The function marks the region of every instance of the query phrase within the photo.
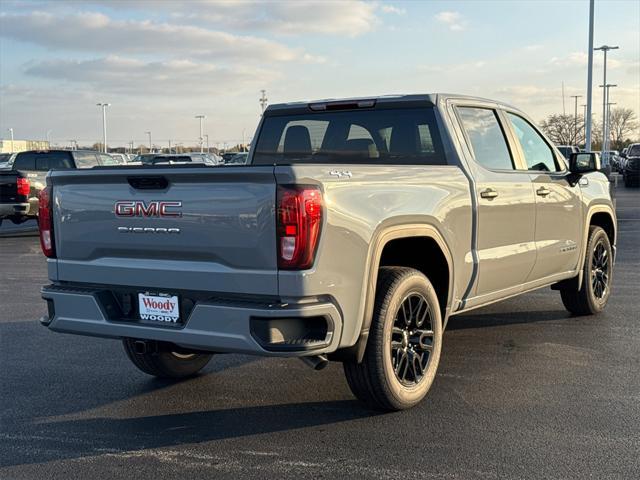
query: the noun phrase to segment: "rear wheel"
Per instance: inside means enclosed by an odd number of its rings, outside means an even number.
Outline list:
[[[611,291],[611,285],[613,269],[613,259],[612,248],[607,234],[601,227],[591,226],[590,228],[582,275],[582,280],[579,290],[574,287],[565,287],[560,290],[562,300],[565,307],[568,311],[576,315],[590,315],[599,313],[606,307]]]
[[[142,352],[136,339],[126,338],[123,343],[126,354],[134,365],[143,372],[156,377],[177,379],[190,377],[196,374],[210,362],[212,354],[191,353],[180,349],[171,344],[162,342],[149,342],[148,345],[152,347],[146,349]]]
[[[424,398],[433,382],[439,361],[442,341],[442,322],[437,295],[430,281],[420,272],[414,269],[402,267],[382,267],[379,274],[374,312],[367,345],[362,363],[352,361],[344,362],[344,370],[349,386],[356,397],[372,408],[384,410],[400,410],[412,407]]]

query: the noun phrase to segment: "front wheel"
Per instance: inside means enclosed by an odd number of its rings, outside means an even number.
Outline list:
[[[161,342],[153,342],[149,344],[155,346],[141,353],[136,347],[136,339],[124,338],[123,344],[126,354],[134,365],[143,372],[156,377],[178,379],[192,377],[208,364],[212,357],[212,354],[206,354],[183,352],[169,344]]]
[[[425,397],[434,380],[439,361],[442,342],[442,320],[437,295],[430,281],[420,272],[414,269],[402,267],[382,267],[379,272],[374,312],[366,349],[362,362],[352,361],[344,362],[344,370],[349,386],[356,397],[372,408],[382,410],[400,410],[413,407]]]
[[[562,300],[566,309],[574,315],[590,315],[599,313],[605,308],[610,295],[613,270],[613,256],[610,241],[606,233],[600,226],[590,226],[580,288],[576,290],[575,286],[565,287],[560,290]]]

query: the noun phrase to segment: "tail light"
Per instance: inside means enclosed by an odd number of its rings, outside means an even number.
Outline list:
[[[30,183],[28,179],[24,178],[19,178],[18,177],[16,187],[17,185],[17,194],[20,196],[27,196],[28,198],[30,191]]]
[[[322,192],[315,186],[279,186],[277,194],[277,214],[278,268],[289,270],[301,270],[310,268],[313,264],[318,243],[322,223],[323,211]]]
[[[47,186],[39,193],[39,205],[38,222],[40,237],[41,248],[45,256],[49,258],[55,258],[55,247],[53,227],[52,186]]]

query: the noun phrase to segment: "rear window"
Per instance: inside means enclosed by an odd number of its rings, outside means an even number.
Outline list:
[[[640,145],[634,145],[630,147],[627,154],[629,156],[640,156]]]
[[[12,168],[20,170],[42,171],[46,172],[52,169],[65,169],[72,168],[73,166],[70,153],[62,151],[54,151],[50,152],[23,152],[18,154]]]
[[[433,108],[415,109],[361,110],[353,111],[308,113],[265,117],[253,158],[253,164],[270,164],[326,163],[405,164],[442,165],[446,164]]]

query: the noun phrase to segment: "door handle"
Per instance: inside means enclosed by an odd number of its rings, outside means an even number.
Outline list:
[[[537,195],[544,197],[550,194],[551,192],[548,188],[544,187],[541,187],[537,190],[536,191]]]
[[[483,191],[480,194],[481,198],[492,199],[498,196],[498,192],[492,189],[492,188],[488,188]]]

